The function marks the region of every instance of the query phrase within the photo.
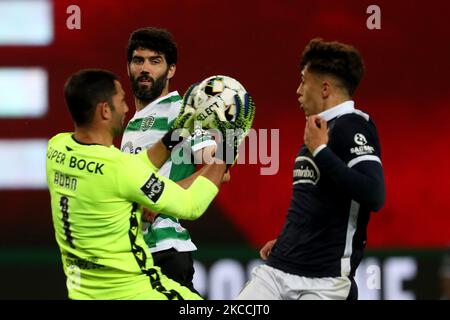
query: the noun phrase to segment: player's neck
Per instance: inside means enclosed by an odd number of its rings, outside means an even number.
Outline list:
[[[137,113],[138,112],[143,109],[151,103],[156,100],[169,94],[169,88],[167,85],[163,90],[160,96],[153,100],[141,100],[135,97],[134,97],[136,109]]]
[[[328,99],[324,100],[323,107],[323,111],[325,111],[341,104],[352,99],[352,98],[347,95],[337,95],[335,96],[330,96]]]
[[[135,97],[134,100],[135,100],[135,104],[136,110],[137,112],[143,109],[149,104],[151,103],[151,101],[147,101],[141,100]]]
[[[83,144],[97,144],[107,146],[111,146],[113,143],[113,138],[110,132],[103,130],[95,128],[89,128],[75,127],[74,138],[79,142]]]

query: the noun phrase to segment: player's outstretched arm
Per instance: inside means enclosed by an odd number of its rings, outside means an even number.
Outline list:
[[[177,181],[176,183],[183,188],[186,189],[190,187],[197,177],[201,175],[205,172],[206,168],[204,165],[202,168],[194,173],[190,176],[184,179]],[[221,182],[224,183],[230,181],[231,177],[230,170],[227,170],[223,177]]]
[[[159,169],[168,159],[174,147],[180,143],[185,138],[192,134],[193,128],[192,124],[194,117],[194,110],[192,107],[192,93],[197,86],[197,84],[193,84],[187,91],[183,99],[181,110],[179,115],[173,122],[169,131],[157,142],[146,151],[149,159],[155,167]]]
[[[151,163],[157,168],[161,168],[164,163],[166,162],[170,155],[170,152],[160,139],[159,140],[147,150],[147,155]]]
[[[149,206],[154,210],[181,219],[190,220],[194,220],[200,217],[206,210],[217,194],[227,167],[225,163],[218,162],[206,165],[199,171],[197,176],[189,188],[184,189],[176,183],[163,177],[156,177],[162,180],[162,188],[157,189],[160,190],[162,189],[160,198],[152,197],[157,200]],[[148,189],[153,189],[150,185]],[[154,185],[155,181],[150,184]]]
[[[206,165],[198,174],[188,189],[184,189],[175,182],[158,174],[154,164],[149,161],[156,161],[151,158],[152,152],[142,153],[135,156],[123,154],[123,170],[118,173],[118,183],[119,191],[125,198],[142,205],[150,209],[154,212],[160,212],[181,219],[190,220],[194,220],[200,217],[206,210],[217,194],[227,167],[226,163],[218,159],[215,163]]]
[[[218,187],[221,185],[224,179],[223,178],[227,170],[227,166],[225,162],[218,160],[217,159],[216,163],[210,164],[205,165],[201,170],[200,176],[202,176],[206,178],[212,182]]]

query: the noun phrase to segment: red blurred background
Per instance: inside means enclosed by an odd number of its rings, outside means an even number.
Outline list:
[[[213,74],[224,74],[237,78],[253,96],[257,106],[255,129],[280,129],[279,170],[276,175],[264,176],[260,174],[261,164],[236,166],[232,172],[232,181],[221,189],[214,208],[207,213],[209,222],[221,216],[251,245],[257,247],[276,236],[281,229],[291,196],[292,167],[295,155],[303,141],[304,116],[298,104],[295,92],[299,82],[299,59],[305,45],[314,37],[351,43],[359,49],[365,59],[366,73],[355,98],[357,107],[369,113],[377,124],[382,146],[382,159],[387,183],[387,199],[385,207],[373,216],[369,225],[368,246],[374,248],[398,247],[409,248],[444,247],[450,243],[450,227],[448,194],[450,190],[450,170],[448,165],[450,135],[445,123],[450,115],[448,82],[450,49],[448,19],[450,3],[443,1],[309,1],[270,0],[250,1],[167,0],[162,1],[54,1],[54,41],[46,47],[0,47],[0,66],[39,66],[47,69],[49,76],[49,111],[44,117],[36,119],[0,119],[0,139],[48,138],[59,132],[72,130],[72,124],[64,103],[62,87],[68,76],[80,69],[91,67],[109,69],[120,76],[128,95],[129,106],[134,109],[127,75],[125,50],[130,33],[137,28],[149,26],[165,27],[172,32],[180,50],[177,72],[170,89],[183,93],[190,84]],[[0,237],[2,245],[54,244],[48,192],[44,190],[1,190],[0,199],[2,233]],[[381,30],[370,30],[366,27],[367,7],[376,3],[381,9]],[[81,30],[68,30],[66,8],[73,3],[81,8]],[[210,228],[221,228],[220,223]]]

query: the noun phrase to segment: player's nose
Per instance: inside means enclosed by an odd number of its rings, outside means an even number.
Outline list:
[[[148,60],[144,60],[144,61],[141,66],[142,67],[141,72],[141,73],[145,73],[149,74],[151,70],[151,65],[149,61]]]

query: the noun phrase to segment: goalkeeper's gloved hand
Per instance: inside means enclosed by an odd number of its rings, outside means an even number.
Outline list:
[[[219,143],[217,152],[216,153],[216,157],[221,159],[229,165],[233,165],[235,163],[238,156],[238,150],[239,146],[246,136],[251,128],[253,123],[255,112],[255,105],[250,95],[247,92],[244,97],[244,101],[242,101],[238,95],[235,95],[236,109],[236,117],[235,121],[221,121],[217,112],[215,112],[215,126],[222,136],[221,143]]]
[[[189,87],[184,96],[182,102],[181,108],[179,114],[172,124],[168,132],[161,139],[165,146],[170,151],[185,138],[189,136],[193,130],[193,126],[195,110],[193,106],[193,99],[195,92],[198,88],[198,83],[195,83]]]
[[[197,90],[198,90],[198,83],[194,83],[194,84],[190,86],[183,97],[181,108],[179,114],[172,124],[170,129],[180,129],[183,131],[181,135],[186,136],[193,132],[194,128],[194,119],[195,109],[193,100]]]

